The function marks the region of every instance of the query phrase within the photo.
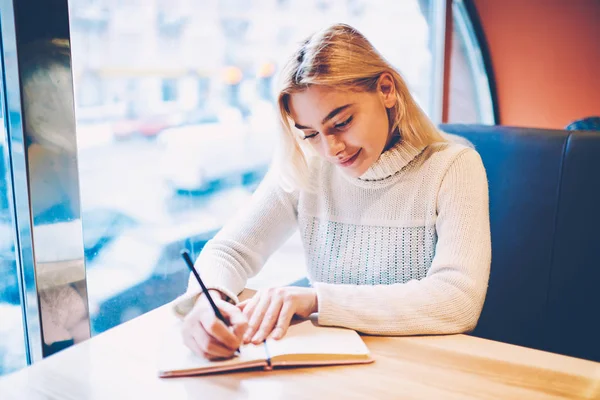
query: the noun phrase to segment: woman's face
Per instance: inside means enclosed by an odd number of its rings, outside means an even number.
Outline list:
[[[384,74],[379,78],[377,90],[373,92],[353,91],[320,86],[312,86],[303,91],[291,94],[289,104],[290,113],[297,129],[302,130],[303,137],[322,158],[338,166],[350,176],[359,177],[378,159],[391,138],[387,109],[393,107],[396,101],[393,82],[388,74]]]

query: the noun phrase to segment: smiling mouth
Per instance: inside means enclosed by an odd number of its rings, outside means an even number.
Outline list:
[[[344,166],[348,166],[352,165],[354,161],[355,161],[362,150],[361,148],[360,150],[356,152],[353,156],[343,161],[341,161],[340,160],[339,165]]]

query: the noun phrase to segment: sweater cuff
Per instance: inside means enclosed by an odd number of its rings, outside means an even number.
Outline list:
[[[326,326],[340,326],[340,314],[333,300],[335,296],[332,289],[332,285],[324,283],[316,282],[313,283],[313,287],[316,291],[318,304],[318,324]]]
[[[184,318],[193,308],[198,298],[202,292],[199,288],[188,289],[186,293],[173,300],[171,308],[177,317]],[[212,285],[207,287],[208,290],[217,290],[227,297],[225,300],[230,302],[235,305],[239,304],[239,299],[233,292],[226,288],[216,285]]]

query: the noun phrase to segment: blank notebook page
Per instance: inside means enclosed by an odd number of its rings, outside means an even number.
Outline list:
[[[289,354],[356,355],[368,355],[369,351],[359,335],[354,331],[349,329],[330,327],[319,327],[314,320],[309,319],[290,326],[285,336],[279,340],[267,339],[267,344],[269,352],[271,358],[278,356]]]
[[[168,371],[179,370],[179,371],[205,368],[212,367],[225,367],[231,365],[237,365],[265,360],[266,354],[263,345],[245,345],[240,348],[240,355],[227,360],[217,361],[211,361],[205,358],[197,356],[183,343],[180,332],[180,324],[177,324],[170,328],[164,338],[159,359],[159,370],[164,371]]]

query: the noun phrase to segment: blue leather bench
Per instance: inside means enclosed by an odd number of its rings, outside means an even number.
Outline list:
[[[492,126],[456,125],[441,125],[444,131],[464,137],[473,143],[482,158],[488,175],[490,194],[490,216],[492,240],[492,265],[488,292],[482,314],[473,335],[509,343],[600,361],[600,132],[569,131]]]

